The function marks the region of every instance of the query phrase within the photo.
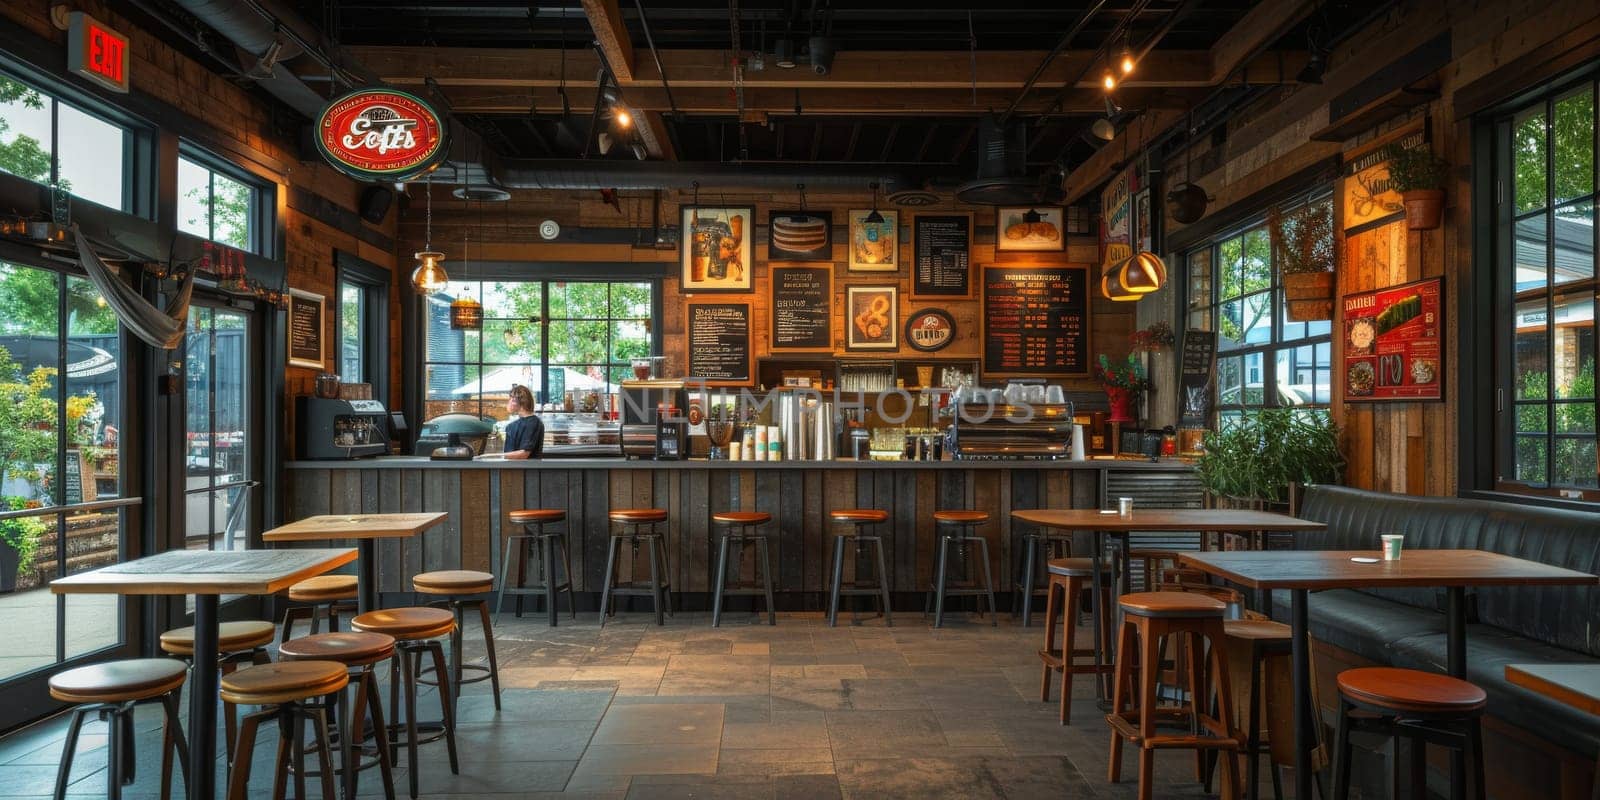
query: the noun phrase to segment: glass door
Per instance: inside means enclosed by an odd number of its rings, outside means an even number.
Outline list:
[[[227,550],[249,549],[252,526],[252,493],[259,485],[254,471],[254,446],[250,413],[257,372],[251,368],[255,352],[250,314],[241,310],[197,305],[191,308],[186,344],[186,400],[184,472],[185,547],[192,549]]]

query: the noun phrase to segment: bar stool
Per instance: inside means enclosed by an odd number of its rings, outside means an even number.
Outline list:
[[[287,607],[281,623],[280,643],[290,641],[295,622],[308,619],[310,626],[310,633],[314,635],[320,633],[319,612],[329,620],[329,631],[337,632],[339,628],[339,616],[341,612],[351,614],[357,611],[358,577],[351,575],[320,575],[299,582],[289,587],[287,597],[291,602],[305,604]]]
[[[413,591],[419,594],[442,598],[426,604],[432,607],[450,610],[454,614],[455,624],[450,636],[451,660],[455,697],[459,698],[463,684],[491,680],[494,706],[498,710],[501,706],[500,689],[495,644],[486,597],[493,592],[493,577],[491,573],[469,570],[441,570],[418,574],[412,578]],[[469,607],[476,608],[479,614],[487,653],[487,665],[463,663],[464,612]],[[482,673],[470,679],[463,676],[464,669]],[[431,674],[431,670],[423,670],[424,675]],[[423,683],[435,684],[431,679]]]
[[[601,599],[600,622],[604,625],[608,612],[614,613],[613,596],[651,596],[657,625],[664,625],[663,608],[668,616],[673,612],[669,578],[671,571],[665,539],[667,535],[656,527],[668,521],[668,511],[661,509],[613,509],[607,514],[611,523],[620,526],[620,531],[612,530]],[[624,539],[628,540],[632,549],[632,564],[636,569],[640,543],[643,539],[648,551],[651,578],[648,582],[634,581],[624,584],[617,583],[618,555]],[[647,525],[649,530],[641,532]]]
[[[334,800],[337,796],[333,781],[334,773],[327,719],[323,709],[308,702],[341,691],[348,683],[347,668],[339,662],[309,660],[249,666],[223,677],[220,683],[220,694],[225,701],[237,705],[270,706],[245,717],[239,733],[236,751],[239,755],[231,764],[227,796],[229,800],[246,800],[256,738],[261,723],[269,718],[277,720],[280,736],[275,767],[273,797],[282,798],[292,765],[297,798],[305,800],[307,771],[305,763],[306,748],[304,727],[308,722],[314,725],[314,740],[320,767],[319,776],[324,800]]]
[[[1035,527],[1023,535],[1022,564],[1018,573],[1018,579],[1012,587],[1021,595],[1020,611],[1023,626],[1028,627],[1031,623],[1034,596],[1048,594],[1048,574],[1041,566],[1040,553],[1044,553],[1042,561],[1047,562],[1051,559],[1070,557],[1072,540],[1070,533]],[[1018,606],[1013,605],[1013,613]]]
[[[545,525],[566,522],[566,511],[557,509],[525,509],[511,511],[508,516],[512,522],[523,524],[524,533],[505,536],[504,554],[501,561],[500,592],[495,614],[498,619],[507,594],[515,596],[515,616],[522,617],[524,595],[544,596],[550,627],[558,626],[556,600],[558,591],[567,592],[570,613],[575,621],[576,610],[570,562],[565,531],[547,531]],[[554,571],[555,547],[560,548],[564,581],[557,584]],[[535,560],[536,584],[526,583],[530,548]],[[514,547],[517,555],[517,577],[515,585],[507,581]]]
[[[1063,674],[1059,718],[1062,725],[1070,724],[1073,677],[1077,674],[1095,674],[1097,696],[1104,697],[1104,675],[1110,675],[1114,667],[1105,660],[1111,633],[1111,567],[1103,563],[1100,596],[1093,598],[1093,612],[1098,619],[1097,635],[1089,648],[1076,647],[1079,612],[1078,603],[1082,592],[1092,581],[1093,561],[1087,557],[1051,559],[1046,566],[1048,577],[1044,648],[1037,652],[1042,660],[1040,701],[1048,701],[1052,672]],[[1092,664],[1078,664],[1074,659],[1087,656],[1094,658]],[[1055,625],[1062,623],[1063,630],[1058,644]]]
[[[1291,655],[1292,630],[1289,626],[1246,611],[1247,619],[1225,620],[1224,629],[1230,658],[1241,656],[1248,659],[1250,666],[1248,681],[1248,702],[1245,711],[1247,721],[1245,725],[1246,791],[1250,800],[1255,800],[1259,795],[1259,763],[1261,755],[1266,754],[1275,797],[1282,798],[1280,772],[1271,761],[1270,742],[1263,737],[1262,719],[1266,704],[1263,694],[1263,680],[1270,662],[1275,659],[1286,659]]]
[[[755,532],[758,527],[771,522],[771,515],[764,512],[725,511],[712,514],[712,522],[721,532],[717,534],[718,544],[718,558],[714,583],[713,627],[720,627],[720,618],[724,596],[745,595],[764,595],[769,625],[775,625],[775,606],[772,582],[772,565],[766,535]],[[754,582],[737,582],[730,587],[726,584],[730,544],[736,545],[735,565],[742,563],[745,545],[752,542],[757,546],[757,567],[761,573],[762,588],[755,588]]]
[[[926,604],[933,607],[935,629],[941,627],[946,596],[987,596],[992,627],[998,625],[991,570],[985,538],[976,534],[975,527],[989,523],[990,517],[987,512],[966,510],[943,510],[934,512],[938,553],[935,577],[926,598]],[[977,545],[985,582],[981,589],[973,582],[966,586],[949,587],[948,583],[949,571],[949,550],[954,545],[957,560],[961,562],[963,575],[970,575],[968,543]]]
[[[1411,738],[1410,777],[1411,797],[1426,797],[1426,743],[1438,744],[1460,752],[1472,772],[1473,797],[1482,800],[1486,797],[1480,720],[1486,705],[1486,694],[1479,686],[1450,676],[1416,670],[1386,667],[1348,669],[1337,676],[1339,707],[1335,744],[1334,800],[1348,799],[1351,750],[1349,735],[1352,730],[1379,730],[1398,738]],[[1366,712],[1374,717],[1352,715],[1356,710]]]
[[[251,620],[220,623],[218,627],[218,650],[216,666],[221,676],[227,676],[246,664],[262,665],[272,661],[266,647],[272,643],[276,629],[271,622]],[[177,656],[194,665],[194,627],[188,626],[167,631],[158,638],[162,652]],[[223,701],[224,723],[227,741],[225,747],[228,758],[232,760],[234,753],[233,748],[237,726],[237,711],[233,704]]]
[[[178,718],[178,700],[187,672],[184,661],[167,658],[149,658],[112,661],[70,669],[51,676],[48,685],[50,696],[59,701],[77,704],[68,728],[54,792],[56,800],[65,798],[80,732],[86,716],[93,712],[109,726],[107,785],[109,798],[121,798],[121,787],[135,780],[134,731],[133,709],[138,705],[159,702],[163,709],[161,797],[166,800],[170,797],[172,753],[176,750],[186,785],[190,774],[187,747]]]
[[[327,697],[336,719],[335,730],[340,751],[340,773],[343,778],[345,798],[353,798],[357,796],[359,771],[378,766],[387,800],[394,800],[394,789],[387,733],[377,681],[375,665],[393,658],[396,639],[386,634],[351,632],[308,635],[285,643],[279,649],[280,661],[332,661],[344,664],[354,688],[353,709],[344,691]],[[365,726],[369,715],[375,740],[374,759],[364,760]]]
[[[454,731],[454,704],[440,638],[454,633],[457,625],[455,615],[446,609],[434,607],[411,607],[370,611],[354,618],[350,624],[355,631],[387,634],[396,640],[395,650],[390,659],[390,738],[390,763],[396,764],[401,743],[396,737],[402,724],[399,720],[400,692],[403,687],[405,695],[404,731],[407,754],[410,797],[414,800],[418,797],[417,745],[445,738],[452,774],[460,774]],[[423,654],[431,655],[434,675],[441,675],[439,695],[442,715],[438,727],[440,732],[425,740],[419,739],[419,730],[425,727],[432,729],[435,725],[419,723],[416,717],[416,705],[419,667]]]
[[[885,523],[889,518],[888,513],[877,509],[838,509],[829,512],[831,523],[854,526],[849,533],[835,534],[833,552],[832,577],[828,610],[828,624],[835,627],[841,595],[876,595],[880,597],[886,626],[893,626],[886,564],[881,535],[865,533],[867,526]],[[874,582],[870,584],[857,580],[847,587],[842,584],[846,540],[853,541],[858,559],[862,554],[863,544],[871,544],[875,550],[877,571]]]
[[[1158,749],[1197,749],[1197,772],[1203,765],[1204,750],[1220,750],[1222,779],[1221,794],[1224,799],[1237,798],[1238,778],[1234,755],[1239,746],[1223,641],[1225,604],[1215,599],[1191,592],[1148,592],[1123,595],[1119,600],[1124,619],[1119,638],[1112,711],[1105,717],[1112,730],[1107,781],[1120,782],[1123,742],[1132,742],[1140,747],[1138,797],[1147,800],[1153,797],[1154,752]],[[1188,705],[1157,706],[1157,685],[1161,670],[1160,640],[1170,637],[1188,639]],[[1182,732],[1158,733],[1157,720],[1179,726]],[[1214,697],[1215,714],[1202,711],[1204,697]],[[1202,660],[1209,660],[1209,669],[1202,669]]]

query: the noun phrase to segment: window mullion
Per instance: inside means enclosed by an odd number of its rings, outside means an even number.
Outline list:
[[[1556,380],[1555,269],[1555,198],[1556,189],[1555,158],[1556,143],[1555,139],[1556,119],[1554,98],[1545,100],[1546,133],[1545,164],[1546,281],[1545,288],[1546,316],[1545,320],[1547,360],[1546,374],[1547,378],[1545,406],[1546,423],[1545,430],[1545,485],[1552,486],[1556,485],[1555,458],[1556,443],[1555,432],[1555,399],[1558,393]]]

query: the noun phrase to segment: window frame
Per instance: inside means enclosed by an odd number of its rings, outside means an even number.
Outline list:
[[[392,277],[389,271],[344,251],[334,250],[335,268],[334,284],[335,330],[341,333],[335,337],[335,364],[340,365],[342,379],[353,383],[366,382],[372,385],[373,397],[387,404],[389,395],[390,319],[389,294]],[[361,321],[360,330],[363,366],[367,374],[353,377],[342,375],[343,351],[343,314],[342,289],[347,284],[360,288],[365,319]]]
[[[178,218],[173,220],[174,229],[178,232],[228,247],[235,247],[216,238],[215,190],[216,177],[220,175],[245,186],[250,193],[252,206],[246,218],[248,246],[242,249],[247,252],[267,258],[273,258],[276,187],[234,163],[213,153],[185,137],[179,141],[178,172],[182,171],[182,162],[187,161],[206,170],[208,174],[207,223],[208,235],[204,236],[184,230]],[[180,197],[176,171],[174,177],[174,197]]]
[[[156,133],[153,127],[125,111],[101,101],[78,86],[32,69],[0,52],[0,77],[22,84],[41,94],[49,101],[50,121],[50,176],[44,182],[13,176],[46,187],[53,186],[60,176],[60,105],[64,103],[81,113],[119,129],[122,133],[121,194],[118,207],[113,208],[67,190],[73,199],[116,212],[130,214],[145,219],[153,219],[155,215],[156,178]]]

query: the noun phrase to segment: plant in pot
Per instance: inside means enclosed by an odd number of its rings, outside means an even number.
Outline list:
[[[1130,353],[1124,362],[1114,363],[1104,353],[1099,356],[1096,374],[1107,395],[1111,412],[1110,421],[1119,423],[1135,421],[1134,412],[1139,395],[1150,386],[1143,366],[1134,354]]]
[[[1335,259],[1331,201],[1322,201],[1306,204],[1286,212],[1275,206],[1269,213],[1269,232],[1274,260],[1279,266],[1287,304],[1286,312],[1289,319],[1296,321],[1328,320],[1332,318]]]
[[[0,519],[0,594],[9,593],[15,590],[19,576],[32,569],[40,538],[47,528],[46,524],[38,517]],[[37,502],[14,496],[0,497],[0,510],[15,511],[38,506]]]
[[[1220,430],[1205,434],[1203,453],[1196,463],[1197,473],[1209,494],[1223,504],[1239,506],[1280,506],[1288,504],[1291,485],[1339,482],[1345,462],[1338,445],[1339,433],[1329,414],[1323,411],[1285,407],[1263,409],[1224,423]]]
[[[1423,145],[1412,148],[1389,147],[1389,188],[1401,194],[1406,209],[1407,227],[1412,230],[1425,230],[1437,228],[1441,221],[1444,193],[1443,189],[1449,170],[1448,162],[1434,155],[1429,145]]]

